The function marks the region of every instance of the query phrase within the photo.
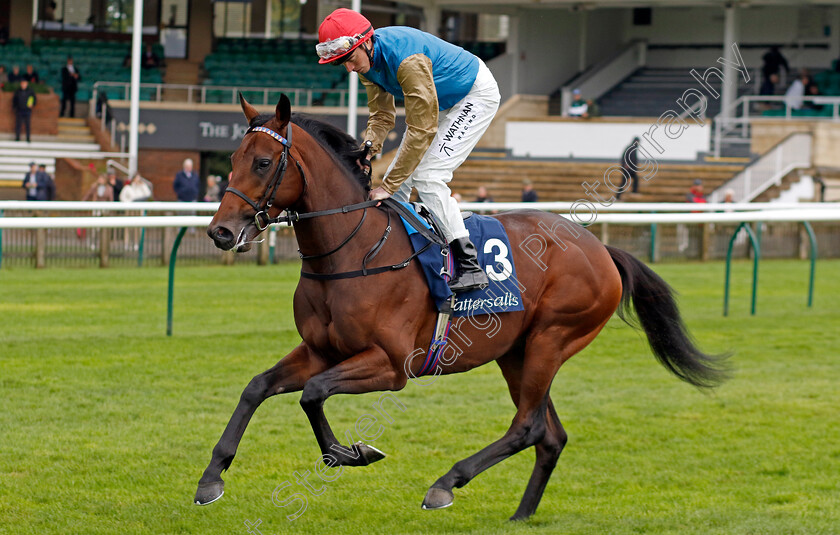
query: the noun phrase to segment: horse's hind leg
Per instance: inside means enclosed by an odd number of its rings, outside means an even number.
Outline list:
[[[527,487],[516,513],[512,516],[510,520],[519,520],[527,518],[534,514],[558,459],[567,441],[567,435],[556,413],[550,395],[547,402],[546,419],[546,431],[542,441],[535,445],[536,455],[535,465]],[[522,360],[519,353],[511,353],[496,361],[499,366],[508,385],[511,397],[515,405],[519,405],[520,393],[522,378]]]
[[[519,385],[511,384],[511,395],[518,391],[516,398],[517,412],[510,427],[503,437],[475,454],[455,464],[449,472],[435,482],[429,490],[423,502],[423,509],[435,509],[449,506],[455,498],[451,489],[463,487],[478,474],[519,451],[543,441],[547,429],[546,416],[549,389],[553,378],[562,360],[553,361],[544,355],[557,355],[556,347],[548,348],[547,344],[555,345],[555,341],[544,335],[540,339],[529,341],[526,353],[531,359],[532,364],[523,366],[521,370],[509,370],[519,377]],[[521,384],[528,385],[527,389],[520,388]]]
[[[510,520],[524,520],[534,514],[541,499],[546,486],[567,440],[567,435],[557,415],[552,402],[549,396],[546,414],[546,431],[542,441],[535,446],[536,454],[535,466],[519,506]]]
[[[224,482],[219,474],[229,467],[236,453],[239,443],[250,420],[255,411],[264,400],[276,394],[301,390],[308,379],[313,375],[321,372],[326,366],[318,359],[314,359],[306,346],[301,344],[274,366],[268,370],[254,377],[243,391],[238,404],[220,439],[213,450],[211,461],[201,477],[195,497],[195,504],[205,505],[217,500],[223,495]]]

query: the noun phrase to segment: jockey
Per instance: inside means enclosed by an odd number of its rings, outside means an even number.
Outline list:
[[[463,49],[422,31],[408,27],[385,27],[374,31],[370,22],[362,14],[341,7],[332,13],[320,24],[317,51],[321,64],[344,65],[348,72],[356,71],[367,92],[370,115],[363,138],[371,143],[371,155],[380,152],[386,136],[395,127],[395,96],[405,99],[406,130],[396,156],[387,171],[381,186],[370,191],[370,198],[376,200],[390,197],[407,203],[413,187],[417,189],[419,198],[438,219],[458,265],[457,272],[449,284],[454,293],[486,287],[489,279],[477,261],[477,252],[464,225],[459,208],[447,184],[452,179],[453,171],[463,163],[491,122],[499,106],[500,96],[496,81],[482,60]]]

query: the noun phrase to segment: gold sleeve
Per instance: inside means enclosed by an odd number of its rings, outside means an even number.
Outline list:
[[[386,137],[395,125],[396,109],[393,95],[368,80],[361,74],[359,78],[366,90],[368,98],[369,117],[362,141],[370,140],[372,145],[369,153],[371,157],[379,153]]]
[[[433,76],[431,59],[423,54],[416,54],[405,58],[397,70],[397,80],[403,90],[406,116],[406,131],[396,160],[389,174],[384,178],[382,187],[393,195],[416,168],[430,146],[437,132],[438,122],[438,101]]]

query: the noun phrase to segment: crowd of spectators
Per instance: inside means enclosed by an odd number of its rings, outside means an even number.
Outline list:
[[[35,201],[50,201],[55,199],[55,187],[53,179],[46,171],[46,166],[43,164],[38,165],[34,162],[30,162],[30,171],[25,174],[22,185],[26,192],[26,200]]]
[[[113,168],[109,168],[106,173],[99,175],[83,196],[81,201],[102,201],[139,202],[153,200],[154,189],[152,183],[138,173],[134,173],[129,181],[124,183]],[[26,200],[55,200],[55,183],[47,172],[45,164],[37,165],[33,161],[30,165],[30,171],[25,174],[22,185],[26,192]],[[179,202],[198,202],[200,193],[199,188],[200,183],[199,174],[194,168],[192,159],[185,159],[182,165],[182,169],[177,173],[173,182],[173,190]],[[206,188],[200,200],[204,202],[219,202],[229,182],[216,175],[209,175],[206,180]],[[94,164],[90,163],[88,172],[96,173]]]

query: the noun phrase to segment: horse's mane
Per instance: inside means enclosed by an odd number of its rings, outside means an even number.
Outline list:
[[[334,126],[304,114],[294,113],[291,117],[291,121],[313,136],[326,150],[334,155],[343,168],[363,186],[367,193],[371,188],[371,177],[363,172],[356,163],[358,159],[362,157],[363,153],[355,139],[340,129]],[[274,117],[274,114],[260,114],[251,121],[249,127],[262,126]],[[281,135],[286,133],[280,131]]]

